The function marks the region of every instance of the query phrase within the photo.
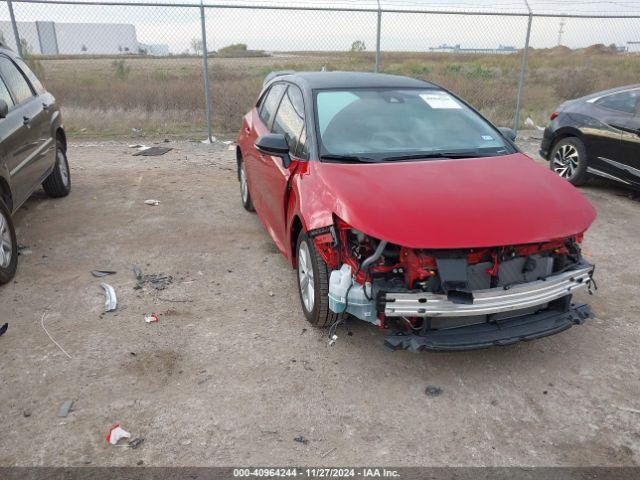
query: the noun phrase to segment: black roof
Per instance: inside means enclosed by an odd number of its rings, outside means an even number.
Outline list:
[[[314,72],[283,72],[283,74],[274,76],[270,80],[286,80],[304,87],[311,89],[354,88],[439,88],[438,86],[425,81],[414,79],[407,77],[393,75],[357,72],[335,71],[327,72],[319,71]]]

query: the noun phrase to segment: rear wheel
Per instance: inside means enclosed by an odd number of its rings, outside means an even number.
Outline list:
[[[42,185],[46,193],[51,197],[57,198],[66,196],[70,193],[71,187],[71,182],[70,171],[66,153],[62,146],[58,143],[56,147],[56,163],[54,168],[50,175],[45,179]]]
[[[238,167],[238,175],[240,183],[240,188],[241,198],[243,206],[247,211],[254,212],[255,210],[251,198],[248,185],[246,173],[243,160],[240,159]]]
[[[313,243],[303,231],[298,235],[297,246],[297,273],[300,298],[303,311],[308,321],[316,327],[325,327],[331,325],[341,318],[341,314],[336,314],[329,309],[328,289],[329,283],[329,271],[326,264],[317,252]]]
[[[582,141],[575,137],[567,137],[559,141],[554,145],[550,157],[550,168],[560,176],[566,179],[574,185],[578,186],[584,184],[588,178],[587,167],[587,156],[585,147]]]
[[[10,213],[7,207],[0,200],[0,284],[6,283],[12,280],[16,272],[17,266],[18,253],[16,236]]]

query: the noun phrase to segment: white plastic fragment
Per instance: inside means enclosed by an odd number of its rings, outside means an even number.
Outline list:
[[[115,291],[113,287],[105,283],[101,283],[101,287],[105,290],[105,312],[109,312],[115,310],[117,306],[117,299]]]
[[[107,433],[106,440],[108,444],[115,445],[123,438],[130,438],[131,434],[123,429],[120,425],[121,424],[117,424],[110,428],[108,435]]]
[[[158,322],[159,320],[158,316],[154,313],[150,313],[152,314],[146,314],[144,317],[145,322],[148,323]]]
[[[145,200],[144,204],[145,202],[146,205],[157,206],[160,204],[160,201],[155,199],[148,199],[149,200]]]

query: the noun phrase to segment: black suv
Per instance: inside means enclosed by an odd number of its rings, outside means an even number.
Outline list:
[[[0,284],[10,281],[16,272],[18,252],[16,236],[11,216],[41,184],[47,194],[53,197],[65,197],[71,190],[70,174],[66,154],[66,138],[62,124],[60,112],[53,96],[45,90],[41,83],[24,61],[7,48],[0,46]]]

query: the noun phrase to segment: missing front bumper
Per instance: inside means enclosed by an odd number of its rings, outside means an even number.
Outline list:
[[[441,330],[431,330],[422,335],[402,334],[391,336],[385,338],[385,347],[390,350],[408,350],[414,352],[425,350],[444,351],[467,350],[509,345],[521,341],[528,341],[559,333],[570,328],[574,325],[582,324],[588,318],[592,316],[589,306],[584,304],[571,304],[567,310],[561,311],[550,309],[534,314],[513,318],[492,323],[485,323],[457,328]]]

